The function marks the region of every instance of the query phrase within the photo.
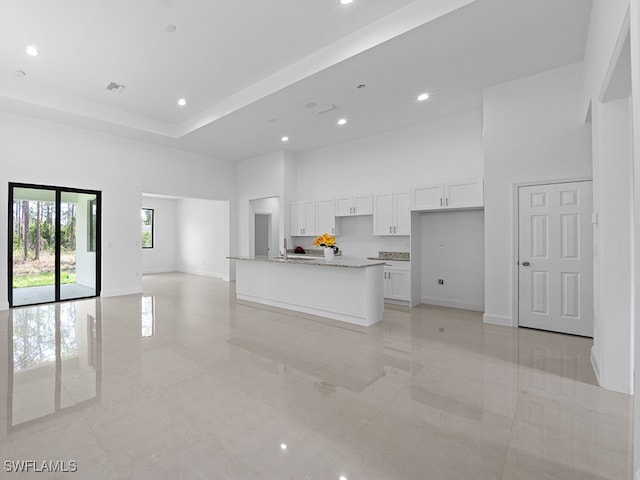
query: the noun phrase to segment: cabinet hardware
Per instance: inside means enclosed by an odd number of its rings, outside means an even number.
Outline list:
[[[392,226],[389,226],[389,233],[392,233]]]
[[[445,206],[448,206],[448,198],[449,197],[445,198]]]
[[[440,205],[442,208],[443,204],[443,200],[444,199],[440,198]]]
[[[524,266],[529,266],[530,264],[530,262],[526,261],[525,261],[521,264]]]
[[[395,225],[393,228],[393,233],[397,233],[397,228]]]

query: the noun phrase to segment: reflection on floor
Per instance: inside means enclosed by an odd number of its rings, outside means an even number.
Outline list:
[[[44,286],[20,288],[14,288],[12,293],[13,295],[13,305],[17,306],[22,305],[30,305],[54,301],[55,296],[54,289],[54,285]],[[88,287],[84,285],[75,283],[61,285],[61,299],[69,299],[90,297],[95,295],[95,288]]]
[[[422,306],[409,312],[386,310],[383,323],[367,328],[236,304],[232,285],[215,279],[179,274],[145,276],[144,295],[70,302],[54,306],[30,307],[0,313],[0,449],[2,461],[24,459],[77,461],[79,478],[190,479],[406,479],[534,479],[591,480],[631,478],[631,397],[598,388],[589,361],[589,339],[486,325],[476,312]]]

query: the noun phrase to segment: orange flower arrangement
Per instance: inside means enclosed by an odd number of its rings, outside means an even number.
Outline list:
[[[336,245],[336,241],[335,237],[327,233],[325,233],[313,239],[313,245],[316,246],[333,248],[334,252],[337,253],[339,249]]]

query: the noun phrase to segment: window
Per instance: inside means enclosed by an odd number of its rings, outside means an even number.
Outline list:
[[[141,213],[141,222],[142,248],[153,248],[154,238],[154,210],[152,209],[142,208]]]

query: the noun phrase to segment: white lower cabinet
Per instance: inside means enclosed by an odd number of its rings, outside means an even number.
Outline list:
[[[411,272],[409,262],[387,262],[383,270],[383,290],[385,300],[393,300],[406,302],[410,302],[411,298],[411,291],[410,286]]]

